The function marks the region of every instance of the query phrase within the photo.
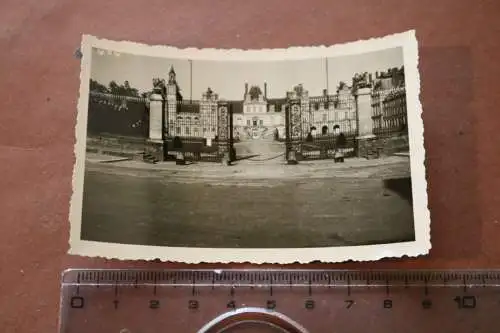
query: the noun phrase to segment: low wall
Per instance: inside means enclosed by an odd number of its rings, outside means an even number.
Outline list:
[[[145,154],[151,156],[158,161],[175,160],[176,151],[184,151],[186,160],[205,161],[218,161],[220,157],[218,151],[218,142],[213,142],[212,146],[206,146],[202,139],[198,140],[194,139],[183,139],[182,148],[174,148],[173,139],[169,138],[164,141],[155,142],[142,138],[107,135],[96,136],[88,135],[86,150],[88,152],[128,158],[139,160],[143,160]]]
[[[148,144],[147,143],[146,139],[141,138],[112,136],[88,136],[86,150],[90,152],[115,156],[126,157],[136,159],[142,159],[144,153]]]
[[[409,151],[409,138],[407,134],[395,134],[397,135],[383,136],[378,136],[374,138],[362,140],[358,140],[358,157],[369,158],[376,158],[384,156],[390,156],[396,153]]]

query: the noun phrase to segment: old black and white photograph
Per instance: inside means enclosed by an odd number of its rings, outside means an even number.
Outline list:
[[[378,38],[330,46],[255,50],[178,48],[167,46],[153,46],[124,41],[112,41],[84,35],[82,45],[82,65],[75,152],[76,156],[70,217],[71,223],[70,254],[125,259],[158,259],[167,261],[204,262],[303,263],[314,261],[332,262],[369,260],[426,254],[430,247],[429,230],[430,226],[424,163],[423,128],[419,98],[418,48],[414,30]]]

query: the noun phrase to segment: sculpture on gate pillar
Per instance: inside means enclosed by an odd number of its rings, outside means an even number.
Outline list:
[[[163,96],[165,95],[165,91],[166,83],[164,79],[156,78],[154,78],[153,81],[153,92],[154,94],[158,94]]]

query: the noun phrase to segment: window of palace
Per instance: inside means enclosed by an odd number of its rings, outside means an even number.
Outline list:
[[[251,122],[248,118],[247,122],[247,126],[250,126],[251,124]]]
[[[261,120],[263,119],[259,120],[259,123],[262,127],[263,125],[263,120]]]
[[[176,133],[179,134],[181,133],[181,127],[176,127]]]
[[[327,114],[325,113],[323,113],[322,117],[324,122],[328,121],[327,120]]]
[[[189,134],[189,126],[186,126],[186,134]]]

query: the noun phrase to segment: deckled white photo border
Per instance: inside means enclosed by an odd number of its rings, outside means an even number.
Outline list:
[[[431,247],[430,236],[430,213],[428,209],[427,185],[425,167],[424,129],[421,116],[422,108],[419,98],[420,90],[420,78],[418,68],[418,45],[415,30],[382,37],[331,46],[299,47],[280,49],[245,50],[237,49],[202,49],[190,48],[180,49],[173,47],[148,45],[124,41],[112,41],[83,34],[81,49],[82,53],[77,121],[75,130],[76,138],[75,151],[76,159],[73,176],[73,191],[70,204],[70,245],[69,254],[127,260],[155,260],[194,263],[208,262],[213,263],[245,262],[256,263],[297,263],[322,262],[367,261],[406,256],[411,257],[428,254]],[[415,234],[415,241],[389,244],[317,248],[296,248],[262,249],[170,247],[135,245],[128,245],[80,240],[87,130],[87,116],[89,84],[93,47],[124,53],[147,56],[175,58],[187,58],[195,60],[267,61],[301,59],[352,55],[399,47],[403,48],[408,115],[410,150],[410,156]]]

